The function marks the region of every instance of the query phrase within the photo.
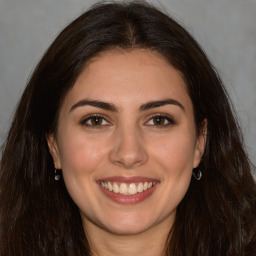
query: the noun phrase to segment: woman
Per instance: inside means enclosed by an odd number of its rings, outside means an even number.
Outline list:
[[[256,255],[256,185],[251,173],[253,169],[245,153],[239,127],[236,122],[228,96],[218,75],[203,52],[193,38],[175,21],[148,4],[135,2],[130,4],[114,3],[96,5],[78,18],[60,33],[37,66],[24,92],[19,104],[2,153],[0,181],[1,193],[1,208],[0,255],[15,255],[178,255],[218,255],[247,256]]]

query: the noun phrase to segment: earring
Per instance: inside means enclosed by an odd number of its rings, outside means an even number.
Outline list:
[[[59,169],[55,169],[55,173],[54,171],[55,176],[55,180],[58,181],[60,180],[61,174],[61,170]]]
[[[194,170],[193,172],[193,176],[198,182],[202,177],[202,173],[200,169],[197,169],[196,173]]]

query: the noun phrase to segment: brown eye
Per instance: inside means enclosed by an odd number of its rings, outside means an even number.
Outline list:
[[[152,117],[146,124],[146,125],[151,126],[167,127],[175,124],[175,122],[171,117],[163,115],[156,115]]]
[[[87,127],[91,128],[95,128],[95,127],[99,128],[103,126],[110,125],[110,123],[103,117],[96,115],[92,115],[90,116],[85,119],[81,121],[81,125],[87,126]]]
[[[166,118],[161,116],[156,116],[152,118],[154,125],[164,125],[166,120]]]
[[[96,125],[94,126],[98,125],[101,125],[103,122],[103,118],[102,117],[94,116],[96,117],[91,117],[90,121],[91,119],[91,125]]]

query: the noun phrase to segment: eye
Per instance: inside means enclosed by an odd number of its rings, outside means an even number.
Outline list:
[[[96,128],[100,128],[102,126],[110,125],[110,123],[103,117],[99,115],[92,115],[88,117],[87,117],[81,121],[81,124],[87,126],[87,127]]]
[[[171,117],[164,115],[156,115],[151,118],[150,119],[146,124],[146,125],[153,126],[165,127],[168,126],[175,124],[175,122]]]

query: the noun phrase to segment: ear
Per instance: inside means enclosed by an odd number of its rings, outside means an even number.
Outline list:
[[[202,122],[200,129],[200,134],[198,135],[195,147],[194,155],[194,159],[193,168],[199,167],[198,166],[201,161],[201,159],[204,153],[206,143],[207,135],[207,119],[204,119]]]
[[[61,166],[60,156],[58,147],[57,142],[55,136],[51,133],[46,136],[47,141],[49,150],[54,162],[55,169],[62,169]]]

